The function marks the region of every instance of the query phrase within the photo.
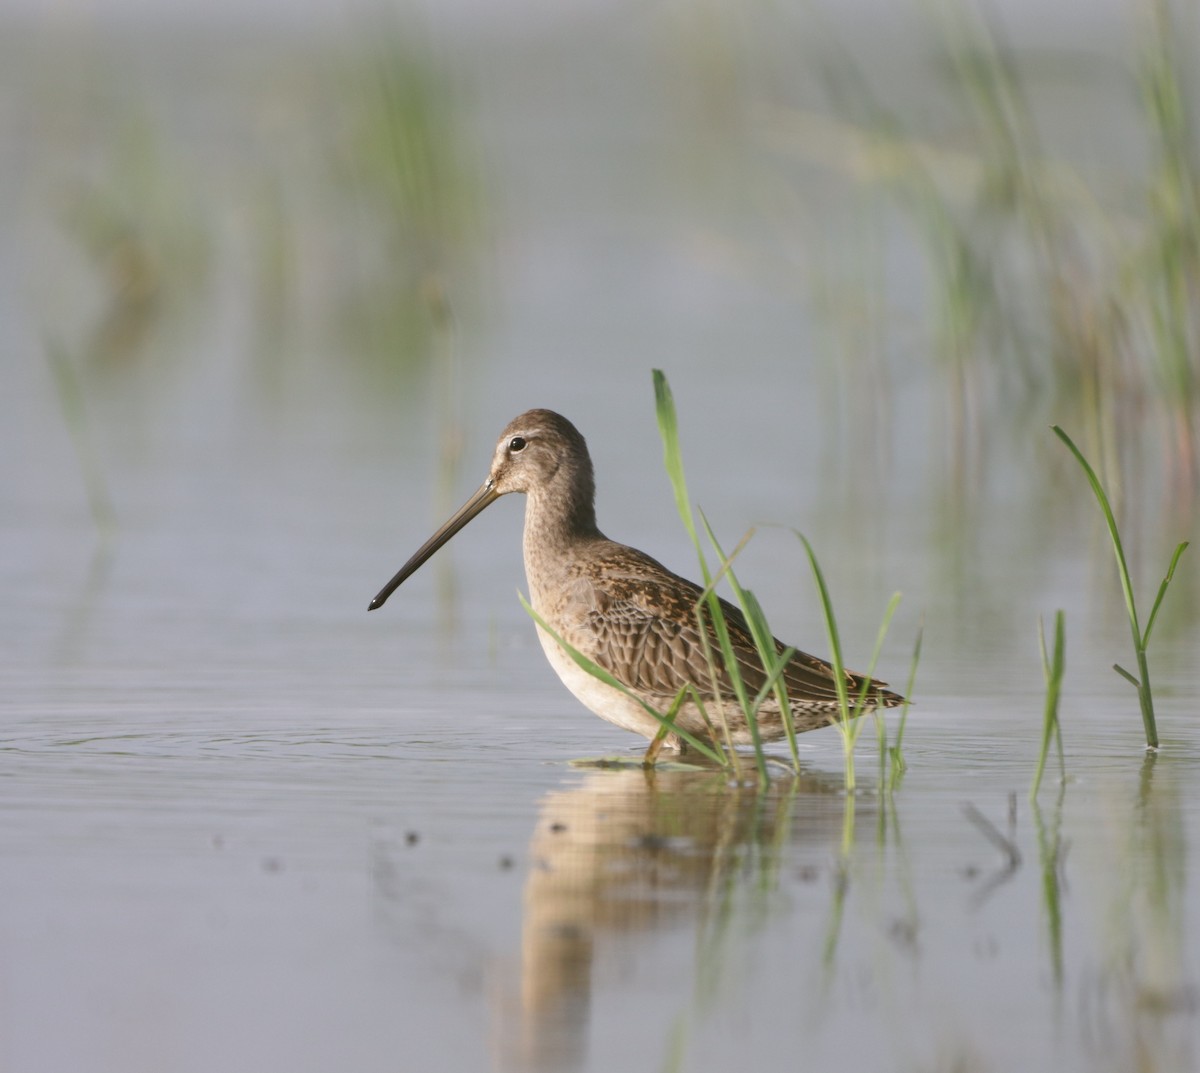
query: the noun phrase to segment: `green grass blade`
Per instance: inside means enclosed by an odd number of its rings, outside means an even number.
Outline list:
[[[805,549],[818,589],[830,650],[830,661],[834,670],[835,685],[840,709],[844,719],[849,715],[849,701],[841,645],[832,603],[824,577],[812,546],[803,534],[797,533]]]
[[[1133,634],[1135,648],[1142,647],[1142,639],[1130,577],[1117,523],[1104,488],[1093,468],[1068,434],[1057,424],[1051,428],[1073,454],[1085,473],[1103,513],[1117,560],[1121,584]]]
[[[741,674],[726,620],[717,595],[710,589],[705,590],[702,601],[698,606],[701,633],[704,634],[706,622],[711,628],[716,638],[724,669],[733,687],[736,701],[747,722],[760,778],[765,782],[769,778],[754,710],[751,704],[747,688]],[[706,620],[701,609],[707,610],[708,616]]]
[[[700,616],[700,623],[702,630],[706,628],[711,631],[717,642],[717,647],[722,659],[721,666],[730,679],[734,692],[734,697],[741,709],[746,712],[749,703],[748,694],[733,647],[732,640],[724,614],[716,594],[707,588],[697,606]]]
[[[716,731],[709,717],[702,698],[694,685],[690,682],[685,685],[681,691],[685,693],[696,707],[714,742],[716,741]],[[730,742],[729,751],[731,757],[737,757]]]
[[[702,638],[707,636],[706,621],[716,639],[722,663],[732,685],[737,703],[747,719],[760,777],[764,782],[769,778],[756,722],[746,687],[739,672],[730,635],[719,600],[714,590],[714,580],[703,551],[690,502],[678,439],[678,420],[673,398],[666,376],[659,370],[653,370],[657,420],[664,451],[664,464],[673,488],[678,513],[693,543],[705,585],[705,591],[697,612]],[[712,652],[707,654],[715,689],[717,685],[717,670]]]
[[[751,591],[741,586],[732,568],[732,562],[753,534],[753,528],[749,530],[735,548],[731,556],[726,556],[704,512],[700,509],[699,514],[707,535],[722,562],[717,577],[726,576],[747,621],[758,656],[764,670],[772,666],[777,657],[775,638],[759,602]],[[775,693],[789,746],[795,765],[799,766],[798,746],[784,682],[781,675],[776,677]],[[757,712],[761,699],[753,705],[753,712],[747,712],[748,717],[753,719],[752,737],[758,739]]]
[[[796,533],[805,549],[820,597],[829,646],[840,717],[836,724],[842,734],[846,787],[847,792],[852,794],[856,785],[854,762],[854,747],[856,739],[852,736],[850,706],[842,652],[834,611],[826,583],[814,550],[806,537],[801,533]]]
[[[867,669],[863,677],[863,682],[858,699],[858,704],[861,709],[870,691],[870,684],[874,677],[879,657],[894,614],[902,598],[902,594],[897,591],[891,597],[883,615]]]
[[[895,592],[889,601],[882,619],[870,661],[858,694],[856,705],[856,711],[860,718],[867,708],[867,700],[878,659],[892,619],[902,597],[900,592]],[[886,767],[886,760],[888,751],[886,723],[878,707],[874,711],[874,724],[876,728],[880,770],[880,782],[882,785]],[[863,719],[859,718],[855,724],[854,734],[855,740],[861,732]]]
[[[721,653],[722,660],[729,673],[739,707],[745,709],[746,693],[735,664],[730,664],[731,654],[728,633],[716,594],[711,592],[713,581],[695,523],[678,441],[678,421],[672,393],[665,374],[656,368],[652,372],[656,406],[656,418],[663,446],[664,467],[671,483],[678,513],[692,541],[706,589],[696,608],[698,627],[704,646],[718,712],[720,712],[730,758],[736,764],[736,755],[723,714],[715,655],[708,642],[709,631],[706,626],[705,608]],[[760,775],[766,776],[765,763],[760,763]]]
[[[1066,645],[1065,636],[1065,611],[1059,610],[1056,614],[1054,652],[1051,668],[1052,680],[1054,684],[1054,714],[1053,719],[1060,773],[1060,781],[1065,781],[1065,759],[1062,742],[1061,725],[1058,710],[1063,678],[1065,673]]]
[[[1178,545],[1171,560],[1169,568],[1160,586],[1142,636],[1142,648],[1148,647],[1149,639],[1160,607],[1173,576],[1180,557],[1189,545],[1189,542],[1185,541]]]
[[[1114,664],[1112,669],[1132,684],[1140,693],[1142,688],[1141,682],[1132,674],[1118,664]]]
[[[1117,560],[1119,575],[1128,612],[1135,653],[1138,661],[1140,681],[1119,667],[1117,671],[1136,685],[1148,748],[1156,749],[1159,744],[1145,648],[1145,638],[1139,625],[1130,577],[1116,521],[1106,493],[1094,470],[1066,432],[1055,424],[1052,429],[1071,451],[1083,469],[1103,512]],[[1182,552],[1177,549],[1174,562]],[[1162,589],[1156,607],[1161,600]]]
[[[789,699],[783,673],[795,652],[795,648],[787,647],[784,655],[780,657],[779,673],[773,677],[772,689],[776,698],[794,766],[798,770],[800,763],[797,740]],[[764,666],[770,665],[764,654],[764,642],[774,650],[774,638],[757,598],[750,590],[744,590],[746,616],[751,625],[760,654],[764,656]]]
[[[794,647],[788,646],[777,657],[771,666],[766,669],[766,677],[763,684],[755,697],[754,705],[756,709],[774,689],[777,681],[784,672],[788,663],[797,651]]]
[[[1044,678],[1044,682],[1049,685],[1051,677],[1051,663],[1049,657],[1045,639],[1044,623],[1040,615],[1038,621],[1038,640]]]
[[[652,372],[656,402],[656,416],[664,451],[664,465],[673,488],[678,513],[693,543],[703,574],[706,586],[711,580],[703,550],[695,524],[688,493],[679,445],[677,415],[671,390],[665,374],[656,368]]]
[[[922,618],[916,637],[906,685],[904,691],[904,700],[901,705],[900,718],[897,728],[895,744],[889,751],[892,762],[892,773],[889,779],[889,784],[894,787],[898,779],[898,775],[906,769],[902,748],[908,712],[910,707],[923,643],[924,622]]]
[[[713,699],[719,717],[727,751],[735,766],[737,766],[737,754],[724,711],[724,702],[717,664],[704,614],[704,600],[700,599],[696,604],[693,610],[709,676]],[[706,723],[712,731],[712,723],[704,712]]]

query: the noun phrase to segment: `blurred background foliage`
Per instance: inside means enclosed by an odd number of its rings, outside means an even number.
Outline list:
[[[606,77],[635,84],[644,108],[609,117],[634,133],[651,129],[659,190],[631,212],[679,212],[691,254],[787,296],[819,329],[817,351],[778,376],[816,381],[828,395],[827,466],[850,475],[886,471],[890,430],[913,411],[912,384],[926,391],[917,411],[934,430],[932,475],[959,502],[983,482],[998,442],[1021,455],[1033,439],[1055,471],[1070,467],[1041,433],[1053,419],[1076,429],[1123,511],[1154,506],[1189,520],[1198,482],[1196,404],[1200,335],[1200,184],[1196,122],[1196,11],[1161,0],[1130,4],[1105,31],[1065,49],[1009,24],[967,0],[927,0],[881,15],[878,33],[855,33],[854,17],[816,6],[694,1],[524,17],[517,29],[452,30],[414,11],[378,10],[317,28],[162,19],[135,26],[82,15],[8,17],[2,154],[17,173],[16,195],[41,345],[61,347],[85,391],[89,377],[202,350],[197,333],[248,323],[237,346],[259,385],[278,395],[302,369],[326,361],[360,366],[368,390],[431,380],[447,412],[463,392],[455,327],[467,324],[485,355],[488,330],[503,313],[507,208],[526,117],[497,124],[496,86],[554,109],[554,69],[620,55]],[[556,129],[586,142],[590,129],[567,114]]]

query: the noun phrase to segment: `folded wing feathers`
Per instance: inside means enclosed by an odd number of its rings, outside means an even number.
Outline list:
[[[685,681],[692,684],[703,699],[713,698],[712,677],[694,608],[701,595],[700,588],[647,558],[637,568],[589,572],[586,597],[576,604],[578,628],[565,630],[566,640],[601,665],[626,686],[669,700]],[[832,665],[816,657],[797,651],[783,674],[792,705],[811,702],[836,704],[837,694]],[[751,695],[759,690],[767,677],[742,611],[722,599],[721,603],[741,677]],[[721,693],[727,700],[733,698],[733,684],[724,666],[719,643],[705,611],[705,627]],[[885,688],[885,683],[872,680],[869,696],[877,703],[892,707],[902,699]],[[847,670],[846,681],[850,699],[853,703],[863,684],[863,677]],[[785,649],[776,639],[776,653]],[[577,598],[586,595],[576,587]]]

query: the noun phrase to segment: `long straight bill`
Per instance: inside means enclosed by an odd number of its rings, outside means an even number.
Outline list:
[[[372,600],[368,609],[374,610],[382,606],[394,591],[441,547],[469,522],[500,496],[489,478],[460,509],[431,536]]]

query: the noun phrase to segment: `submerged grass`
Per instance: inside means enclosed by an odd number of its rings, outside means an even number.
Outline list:
[[[1144,630],[1140,625],[1133,589],[1118,527],[1108,496],[1103,485],[1090,464],[1071,438],[1060,426],[1054,424],[1053,431],[1068,447],[1084,471],[1103,513],[1115,555],[1130,625],[1138,672],[1136,676],[1118,664],[1114,664],[1114,669],[1134,686],[1138,693],[1148,749],[1158,749],[1159,741],[1155,718],[1147,655],[1147,648],[1157,615],[1182,553],[1189,546],[1186,540],[1176,547],[1166,574],[1161,583]]]
[[[1052,976],[1056,988],[1061,988],[1064,976],[1062,892],[1064,886],[1063,873],[1064,860],[1069,844],[1062,835],[1063,804],[1065,792],[1065,782],[1060,784],[1050,823],[1046,823],[1036,798],[1032,796],[1031,805],[1037,838],[1042,884],[1042,898],[1046,921]]]

